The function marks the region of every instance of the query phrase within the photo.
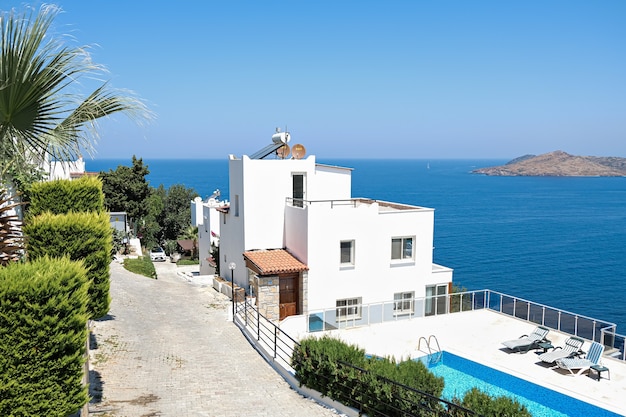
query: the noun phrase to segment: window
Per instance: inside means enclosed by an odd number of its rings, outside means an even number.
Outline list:
[[[293,205],[297,207],[303,207],[304,191],[304,174],[292,174],[292,193]]]
[[[403,238],[392,238],[391,253],[391,260],[409,259],[413,259],[413,237],[405,237]]]
[[[340,263],[343,265],[354,265],[354,241],[353,240],[349,241],[340,241]]]
[[[239,217],[239,195],[235,195],[235,206],[234,215],[235,217]]]
[[[403,293],[398,293],[394,294],[394,314],[398,315],[401,314],[412,314],[414,311],[414,292],[405,292]]]
[[[439,284],[437,285],[432,285],[426,286],[425,290],[426,294],[425,301],[425,315],[427,316],[439,314],[445,314],[447,311],[447,292],[448,284]]]
[[[362,300],[360,296],[359,298],[344,299],[336,301],[336,316],[337,320],[361,319],[361,304]]]

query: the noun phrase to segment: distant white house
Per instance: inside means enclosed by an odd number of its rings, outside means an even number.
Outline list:
[[[211,258],[212,245],[219,246],[220,230],[220,215],[219,210],[223,210],[229,206],[228,202],[219,200],[220,192],[216,190],[213,195],[203,201],[200,197],[196,197],[191,203],[192,225],[198,227],[199,271],[201,275],[208,275],[212,273],[216,261]]]
[[[359,315],[361,304],[395,301],[395,313],[417,308],[412,299],[447,294],[451,285],[453,272],[448,268],[433,263],[434,210],[429,208],[351,197],[351,169],[316,163],[315,155],[300,159],[270,159],[260,151],[255,156],[229,157],[229,185],[230,205],[222,208],[220,222],[220,272],[223,277],[231,278],[229,266],[235,266],[233,273],[235,283],[255,297],[262,313],[274,320],[322,309],[336,309],[338,318],[352,319]],[[431,303],[418,308],[437,308],[436,304]]]
[[[41,164],[41,167],[47,178],[46,179],[51,181],[59,179],[73,179],[81,177],[85,175],[95,175],[95,173],[86,173],[84,160],[81,155],[77,160],[71,161],[51,161],[47,155],[45,159]]]

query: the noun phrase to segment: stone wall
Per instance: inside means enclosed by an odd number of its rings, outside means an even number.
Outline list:
[[[279,284],[279,276],[268,276],[260,277],[256,276],[254,282],[254,287],[257,298],[257,304],[260,314],[264,315],[266,318],[272,321],[278,322],[280,317],[279,304],[280,299]]]

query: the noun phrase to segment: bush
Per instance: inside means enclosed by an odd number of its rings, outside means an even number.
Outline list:
[[[356,346],[349,345],[337,339],[325,335],[321,339],[311,338],[304,339],[294,350],[292,358],[292,366],[300,383],[332,398],[340,398],[345,392],[345,378],[350,377],[343,372],[339,364],[340,361],[349,363],[355,366],[363,367],[366,361],[365,352]]]
[[[420,407],[426,406],[433,410],[439,407],[437,400],[409,389],[399,391],[397,384],[401,384],[439,398],[443,390],[443,379],[434,375],[420,362],[410,360],[396,364],[394,358],[375,358],[367,359],[364,350],[327,336],[318,339],[314,338],[305,339],[295,348],[292,358],[292,366],[300,383],[334,399],[359,408],[369,414],[396,415],[400,411],[418,413]]]
[[[132,258],[128,258],[124,259],[124,268],[131,272],[138,274],[143,275],[147,277],[157,279],[157,276],[155,268],[149,256],[142,256],[144,257]]]
[[[55,214],[62,214],[72,212],[95,212],[100,213],[104,211],[104,195],[102,191],[102,183],[98,178],[92,177],[82,177],[76,180],[59,180],[37,183],[33,184],[30,193],[29,215],[35,216],[48,211]]]
[[[477,413],[486,417],[499,417],[503,416],[526,417],[533,417],[527,408],[516,400],[505,396],[494,397],[476,388],[473,388],[466,393],[461,401],[455,398],[455,401],[463,406],[472,410]]]
[[[70,261],[66,258],[54,260],[44,257],[30,263],[14,264],[0,269],[0,360],[0,416],[66,416],[80,409],[88,401],[87,388],[82,382],[88,333],[87,328],[88,279],[82,263]]]
[[[110,305],[109,290],[110,285],[109,276],[109,270],[112,242],[112,235],[108,215],[104,213],[71,213],[60,215],[45,213],[32,218],[23,229],[27,237],[27,252],[30,259],[38,259],[44,256],[57,257],[68,256],[72,260],[84,260],[87,269],[90,282],[88,307],[91,318],[98,318],[107,314]]]

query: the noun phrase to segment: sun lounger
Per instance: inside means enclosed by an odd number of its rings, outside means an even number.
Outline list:
[[[576,356],[582,353],[581,349],[584,343],[583,339],[573,336],[567,339],[562,347],[557,347],[550,351],[539,355],[540,360],[546,363],[554,363],[558,359]]]
[[[534,330],[530,335],[524,335],[520,336],[520,338],[502,342],[503,345],[509,349],[516,352],[527,353],[530,349],[534,349],[538,348],[540,343],[547,342],[546,337],[549,331],[549,329],[543,326],[537,326]]]
[[[585,358],[567,358],[557,359],[556,362],[559,368],[566,369],[573,375],[579,375],[587,371],[593,366],[600,364],[600,360],[604,351],[604,345],[597,342],[593,342]]]

